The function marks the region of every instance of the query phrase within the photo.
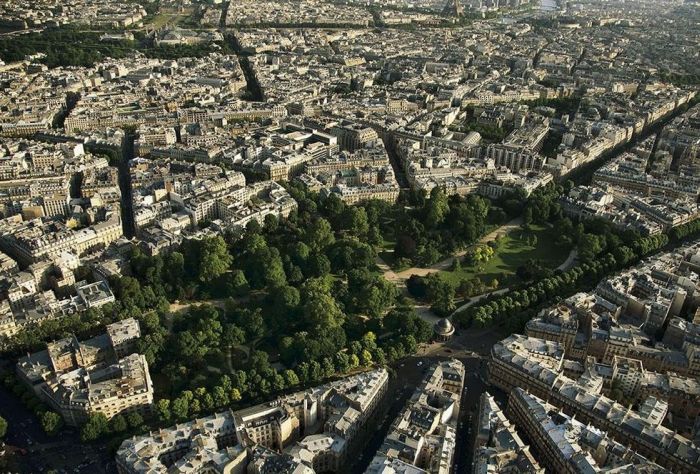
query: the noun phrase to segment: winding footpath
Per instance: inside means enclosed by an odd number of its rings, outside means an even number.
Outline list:
[[[402,293],[413,300],[417,314],[426,321],[432,324],[441,319],[430,310],[430,305],[415,301],[408,292],[405,282],[413,275],[424,276],[441,271],[445,271],[450,269],[455,258],[462,258],[469,249],[464,249],[447,258],[428,267],[412,267],[396,273],[378,254],[376,258],[376,265],[383,274],[384,278],[396,284]],[[482,237],[477,243],[482,244],[487,243],[514,230],[522,225],[522,217],[517,217]],[[469,298],[450,315],[450,319],[455,313],[471,306],[491,295],[498,295],[508,292],[510,288],[506,287]],[[572,249],[567,258],[556,270],[566,271],[575,265],[578,254],[576,250]]]
[[[405,282],[412,275],[425,276],[432,273],[449,270],[455,258],[460,258],[467,254],[468,248],[458,252],[447,258],[428,267],[414,267],[403,270],[399,272],[394,272],[378,254],[376,261],[377,267],[382,271],[386,279],[396,284],[405,288]],[[522,217],[518,217],[503,225],[482,237],[477,244],[483,244],[492,241],[498,237],[506,234],[522,225]]]

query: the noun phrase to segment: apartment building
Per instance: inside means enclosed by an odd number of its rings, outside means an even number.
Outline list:
[[[463,364],[457,360],[452,359],[437,363],[429,368],[426,376],[421,384],[414,392],[406,406],[392,424],[390,430],[366,472],[370,473],[383,472],[389,460],[397,460],[409,467],[407,472],[425,472],[435,474],[447,474],[452,472],[456,439],[456,422],[460,409],[459,405],[464,382],[465,370]]]
[[[484,392],[480,398],[475,422],[474,437],[475,441],[472,465],[472,472],[479,474],[502,472],[538,474],[544,474],[544,469],[530,451],[530,447],[522,440],[515,427],[509,420],[493,398],[488,392]]]
[[[138,322],[133,318],[107,326],[107,333],[80,343],[74,336],[47,344],[47,350],[29,355],[19,360],[16,367],[19,377],[45,402],[62,416],[68,425],[78,426],[85,422],[91,413],[102,413],[109,419],[119,414],[130,412],[150,412],[153,401],[153,388],[145,356],[128,352],[140,335]]]
[[[660,424],[664,417],[652,416],[653,412],[634,411],[601,394],[603,378],[588,372],[577,381],[563,374],[563,349],[558,343],[514,335],[494,345],[489,363],[489,382],[507,392],[521,388],[538,397],[546,399],[564,413],[607,432],[611,438],[629,447],[648,459],[670,470],[681,473],[694,473],[700,460],[700,450],[693,442]]]
[[[555,406],[516,386],[511,392],[508,401],[508,412],[511,419],[528,438],[537,452],[538,458],[551,472],[573,474],[613,472],[632,472],[667,473],[671,472],[648,460],[628,447],[609,437],[607,433],[564,414]]]
[[[377,369],[282,397],[273,401],[233,412],[227,411],[124,441],[117,453],[117,466],[121,474],[160,472],[224,473],[241,472],[268,474],[287,473],[342,472],[356,450],[362,436],[370,425],[369,421],[384,398],[388,383],[388,373],[383,369]]]
[[[119,212],[107,211],[104,215],[104,220],[78,230],[71,229],[63,223],[58,221],[51,221],[40,218],[24,221],[21,216],[14,216],[6,218],[0,221],[0,247],[9,255],[22,264],[29,264],[60,256],[64,252],[70,252],[80,256],[91,249],[101,246],[105,247],[123,236],[121,220]]]

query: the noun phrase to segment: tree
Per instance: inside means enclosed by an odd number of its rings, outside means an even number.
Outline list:
[[[207,353],[209,348],[203,345],[199,339],[195,337],[191,331],[186,330],[176,336],[177,346],[178,352],[187,359],[191,359],[198,362],[202,360]]]
[[[338,373],[342,374],[348,372],[350,369],[350,357],[344,352],[338,352],[335,356],[334,364]]]
[[[221,339],[221,343],[225,346],[230,347],[236,346],[242,344],[245,340],[245,332],[241,328],[234,324],[225,324]]]
[[[201,404],[200,400],[196,399],[192,399],[189,403],[189,411],[191,415],[196,416],[201,412]]]
[[[362,336],[361,343],[363,348],[371,352],[377,348],[376,336],[371,330]]]
[[[332,244],[335,240],[331,226],[327,220],[319,217],[310,223],[305,232],[305,242],[312,250],[321,250]]]
[[[171,406],[171,411],[173,415],[176,419],[180,421],[188,419],[189,409],[189,401],[183,396],[181,396],[172,401]]]
[[[249,291],[249,287],[248,282],[243,271],[239,269],[236,269],[226,275],[225,284],[225,291],[228,296],[238,297],[243,296]]]
[[[586,233],[581,236],[578,247],[579,251],[580,258],[585,261],[591,260],[603,250],[600,238],[595,235]]]
[[[268,288],[277,288],[286,285],[286,276],[281,258],[280,258],[278,253],[276,254],[272,253],[272,258],[267,263],[264,268],[264,280]]]
[[[364,351],[363,349],[360,355],[360,361],[361,365],[365,367],[369,367],[372,363],[372,357],[371,353],[367,350],[365,349]]]
[[[323,201],[321,207],[323,213],[330,221],[334,223],[338,223],[346,208],[345,203],[341,200],[339,196],[335,194],[329,194]]]
[[[126,414],[126,420],[130,428],[136,429],[143,425],[144,421],[143,417],[140,413],[132,411]]]
[[[412,274],[406,282],[406,286],[409,293],[413,296],[417,298],[422,298],[426,297],[427,291],[427,287],[425,282],[425,278]]]
[[[279,220],[277,216],[273,214],[267,214],[264,219],[264,229],[266,233],[270,234],[274,234],[278,230],[279,226]]]
[[[232,259],[229,253],[224,240],[221,236],[216,236],[196,241],[192,241],[193,250],[191,258],[196,258],[196,260],[190,262],[196,270],[197,279],[203,282],[210,282],[226,272],[232,263]]]
[[[223,386],[215,386],[213,390],[213,399],[215,407],[220,408],[225,407],[229,402],[229,395],[226,391]]]
[[[316,360],[310,362],[309,367],[309,380],[312,382],[317,382],[321,381],[323,377],[323,373],[321,365]]]
[[[286,381],[284,377],[280,373],[275,371],[272,376],[271,380],[272,390],[276,392],[280,392],[286,388]]]
[[[273,296],[273,300],[276,308],[289,312],[297,308],[300,303],[300,294],[296,287],[289,286],[283,286],[276,289]]]
[[[331,269],[331,264],[328,258],[324,254],[315,252],[310,256],[308,263],[308,270],[307,274],[314,277],[321,277],[328,274]]]
[[[345,316],[338,303],[330,294],[314,291],[307,295],[303,308],[304,318],[307,324],[318,331],[325,328],[331,328],[341,326],[345,318]]]
[[[366,237],[369,230],[368,216],[364,208],[358,207],[347,207],[343,215],[343,228],[347,230],[358,238]]]
[[[104,434],[108,432],[108,421],[106,417],[103,413],[94,413],[90,414],[86,423],[82,427],[80,437],[83,442],[89,442],[97,439]]]
[[[162,274],[165,280],[170,286],[173,294],[178,295],[179,289],[183,282],[185,273],[184,266],[184,255],[179,252],[171,252],[165,256],[163,260],[163,269]]]
[[[420,261],[423,265],[431,265],[437,262],[441,257],[440,251],[432,241],[431,241],[421,249],[419,253]]]
[[[528,206],[525,210],[523,216],[523,227],[527,228],[528,227],[533,223],[533,211],[532,207]]]
[[[428,299],[432,304],[431,309],[441,316],[448,316],[455,308],[454,300],[455,292],[455,288],[448,282],[435,274],[430,274],[425,278],[426,286],[426,294]]]
[[[55,412],[51,411],[45,411],[41,416],[41,423],[44,430],[48,435],[52,436],[56,435],[63,425],[63,420],[61,416]]]
[[[8,423],[7,422],[3,417],[0,417],[0,439],[4,438],[7,432],[8,427]]]
[[[109,422],[109,428],[111,432],[116,433],[120,433],[126,431],[128,427],[126,419],[121,415],[115,415]]]
[[[298,376],[297,375],[293,370],[288,369],[283,372],[283,377],[285,382],[285,386],[288,387],[293,387],[299,385],[300,381]]]
[[[171,403],[169,399],[159,399],[156,405],[156,410],[160,421],[166,423],[170,422],[172,414],[171,415],[170,407]]]
[[[397,257],[401,257],[412,258],[415,254],[417,249],[417,245],[414,239],[408,235],[402,234],[397,237],[396,242],[394,249],[395,254]]]
[[[431,190],[430,197],[425,203],[424,212],[426,226],[433,229],[437,228],[445,219],[449,210],[449,206],[447,197],[441,187],[437,186]]]
[[[249,360],[249,366],[253,369],[258,373],[264,373],[270,370],[270,366],[269,357],[267,353],[263,351],[255,350],[251,352]]]
[[[461,279],[459,285],[457,289],[457,294],[465,298],[472,296],[475,292],[474,287],[471,280],[465,279]]]
[[[237,388],[232,388],[230,392],[230,398],[231,402],[236,402],[241,400],[242,398],[241,391]]]
[[[247,341],[251,341],[259,338],[264,335],[266,328],[265,321],[259,308],[254,311],[245,310],[239,324],[245,332]]]

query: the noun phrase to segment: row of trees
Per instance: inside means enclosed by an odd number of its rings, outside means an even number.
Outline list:
[[[50,435],[55,435],[64,425],[62,417],[57,413],[51,410],[37,398],[34,392],[28,389],[14,374],[7,373],[2,376],[2,382],[6,389],[10,391],[18,397],[28,410],[32,411],[39,420],[45,432]]]
[[[660,249],[669,242],[668,236],[660,234],[654,236],[639,238],[630,243],[630,246],[624,245],[589,260],[585,260],[571,269],[542,279],[525,288],[487,299],[456,314],[454,320],[462,326],[475,325],[479,327],[494,325],[500,326],[509,332],[521,332],[525,323],[535,315],[538,309],[552,304],[556,299],[567,297],[575,293],[595,286],[600,279],[611,272],[628,266],[639,259]]]
[[[108,420],[106,416],[102,413],[94,413],[90,414],[86,422],[82,425],[80,433],[81,442],[89,442],[111,434],[118,435],[122,434],[128,431],[137,432],[145,431],[144,423],[144,419],[140,413],[131,411],[124,415],[120,414],[115,416]]]
[[[680,226],[675,227],[669,231],[669,235],[671,239],[676,241],[683,240],[690,236],[700,233],[700,219],[696,219]]]

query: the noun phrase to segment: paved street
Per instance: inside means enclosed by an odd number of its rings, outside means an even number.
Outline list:
[[[59,438],[48,437],[44,432],[35,416],[28,410],[24,406],[17,397],[7,391],[4,387],[0,387],[0,415],[8,421],[8,431],[5,441],[8,446],[8,468],[9,472],[33,473],[44,472],[51,469],[65,473],[109,473],[116,472],[116,466],[111,455],[106,448],[82,444],[79,439],[77,433],[64,431]]]
[[[471,461],[471,422],[481,394],[486,390],[486,363],[490,349],[494,343],[503,337],[489,328],[480,330],[465,330],[458,332],[452,340],[446,343],[437,343],[422,345],[417,354],[401,360],[393,367],[396,373],[391,381],[387,397],[391,402],[379,421],[375,432],[363,452],[362,456],[352,468],[353,473],[360,474],[366,469],[377,450],[381,445],[394,419],[400,412],[414,390],[423,378],[428,367],[436,361],[451,358],[459,359],[465,366],[466,377],[457,427],[457,446],[455,456],[455,473],[469,472]]]

